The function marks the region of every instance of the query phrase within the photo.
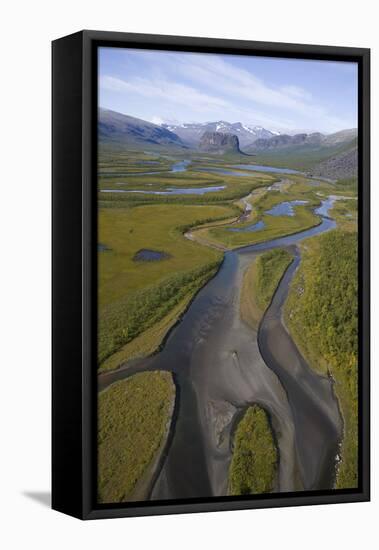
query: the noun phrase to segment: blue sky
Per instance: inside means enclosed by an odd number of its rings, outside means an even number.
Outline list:
[[[138,50],[118,48],[99,48],[99,106],[157,123],[204,122],[222,120],[260,126],[273,130],[286,131],[319,131],[328,133],[357,126],[357,65],[353,63],[276,58]]]

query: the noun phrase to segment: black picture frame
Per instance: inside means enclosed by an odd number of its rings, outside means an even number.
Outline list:
[[[52,508],[81,519],[88,519],[291,506],[366,501],[370,499],[370,209],[370,49],[307,45],[93,31],[82,31],[52,42],[52,116],[53,243],[52,342]],[[195,52],[214,52],[230,54],[358,62],[359,88],[358,98],[359,186],[359,432],[359,487],[355,490],[339,490],[203,499],[192,499],[188,501],[146,502],[111,505],[96,505],[96,400],[97,384],[96,361],[96,318],[97,281],[96,272],[97,244],[96,234],[97,120],[97,50],[98,46],[108,46]]]

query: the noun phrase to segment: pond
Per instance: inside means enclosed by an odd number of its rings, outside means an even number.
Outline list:
[[[191,161],[189,160],[182,160],[184,161],[180,161],[172,165],[171,171],[174,172],[183,172],[187,170],[187,166],[189,165]]]
[[[294,206],[303,205],[308,203],[308,201],[296,200],[292,201],[283,202],[264,212],[265,215],[282,216],[294,216]],[[314,209],[314,213],[321,216],[326,217],[328,216],[328,212],[333,205],[337,197],[333,196],[329,196],[328,199],[322,201],[321,205]],[[265,228],[265,222],[262,220],[248,226],[228,228],[227,230],[231,232],[252,232],[259,231]]]
[[[251,225],[237,228],[229,228],[228,231],[233,232],[253,232],[261,230],[265,227],[265,222],[261,220]]]
[[[259,171],[264,172],[274,173],[293,174],[302,174],[302,172],[296,170],[285,168],[281,168],[269,166],[261,165],[237,164],[239,165],[233,165],[233,168],[237,168],[243,170]]]
[[[150,262],[159,261],[167,259],[168,259],[172,256],[170,254],[160,251],[149,249],[139,249],[141,250],[137,251],[133,258],[133,261],[141,261]]]
[[[106,178],[115,177],[130,177],[141,176],[162,174],[172,172],[176,173],[179,172],[186,172],[188,165],[192,162],[189,160],[176,161],[171,167],[171,169],[151,171],[141,172],[99,172],[100,177]],[[143,164],[148,165],[159,164],[159,161],[149,161],[139,161],[138,164]]]
[[[135,190],[131,190],[115,189],[116,190],[108,189],[104,189],[100,192],[111,193],[138,193],[142,194],[165,195],[203,195],[207,193],[215,192],[220,191],[226,188],[225,184],[224,186],[215,186],[192,188],[169,188],[164,191]]]
[[[251,174],[244,172],[234,171],[227,169],[209,167],[211,168],[200,168],[195,171],[199,172],[212,173],[223,175],[226,175],[240,177],[251,177]]]
[[[307,203],[308,201],[295,200],[291,201],[283,202],[275,206],[271,209],[264,212],[264,214],[268,215],[279,216],[295,216],[294,206],[303,205]],[[239,227],[228,228],[228,231],[233,232],[252,232],[259,231],[265,228],[265,222],[261,220],[253,224],[247,226]],[[326,210],[330,207],[326,204],[325,208]],[[319,207],[320,210],[323,207]],[[316,208],[316,213],[318,213],[317,210]]]
[[[199,168],[195,171],[201,172],[216,173],[216,174],[240,177],[249,177],[249,172],[254,171],[283,174],[304,174],[301,172],[296,170],[285,168],[281,168],[269,166],[252,164],[238,164],[231,167],[243,171],[242,172],[228,168],[221,168],[213,167]],[[136,173],[120,172],[103,172],[99,174],[102,178],[112,177],[145,176],[147,175],[162,174],[170,172],[177,173],[186,171],[191,163],[191,160],[183,160],[174,162],[169,170],[155,171],[149,171]],[[142,164],[155,164],[159,161],[138,161]],[[223,161],[217,159],[209,159],[214,163]],[[162,157],[168,160],[174,160],[167,157]]]
[[[295,206],[303,205],[308,203],[308,201],[298,200],[289,201],[283,202],[266,211],[265,214],[275,216],[295,216],[294,207]]]

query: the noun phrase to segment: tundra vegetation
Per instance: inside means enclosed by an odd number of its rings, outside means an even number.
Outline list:
[[[229,495],[235,495],[259,494],[271,492],[275,484],[278,456],[277,450],[267,413],[264,409],[255,404],[249,407],[238,425],[234,436],[233,453],[229,471]]]
[[[166,157],[128,152],[115,152],[106,148],[100,158],[98,238],[103,247],[98,256],[99,278],[99,320],[98,343],[99,369],[103,371],[116,368],[129,359],[150,354],[157,350],[171,326],[175,324],[198,290],[214,275],[222,260],[222,254],[219,250],[202,246],[185,238],[184,233],[194,227],[235,219],[241,214],[241,207],[234,202],[256,189],[273,182],[275,178],[257,173],[244,178],[222,176],[189,170],[179,174],[167,170],[177,161],[172,157],[168,166]],[[220,185],[226,189],[202,195],[162,195],[131,193],[102,193],[102,189],[126,190],[130,189],[151,190],[174,188],[194,188]],[[164,262],[136,262],[133,257],[142,249],[160,250],[166,257]],[[150,172],[152,166],[161,168],[156,174],[136,175],[143,162]],[[196,165],[204,167],[209,163],[208,159],[197,158]],[[120,154],[120,166],[116,163]]]
[[[98,239],[102,246],[98,254],[98,365],[101,372],[116,369],[130,359],[147,356],[157,351],[168,332],[180,318],[196,294],[218,270],[223,258],[222,249],[239,247],[302,231],[320,223],[321,219],[313,211],[322,199],[332,194],[345,196],[336,202],[332,214],[337,219],[338,229],[306,241],[301,245],[302,261],[292,284],[285,309],[286,323],[297,344],[312,367],[332,375],[344,420],[344,437],[336,487],[355,487],[357,472],[357,260],[356,229],[357,221],[356,178],[345,179],[333,184],[296,175],[281,176],[256,172],[247,173],[233,164],[248,162],[252,159],[226,155],[218,158],[203,154],[186,152],[180,156],[126,150],[114,146],[100,146],[98,198]],[[101,502],[115,502],[134,498],[140,481],[148,479],[151,465],[159,454],[171,416],[175,390],[170,373],[141,373],[111,386],[99,394],[99,498]],[[270,492],[273,488],[278,457],[266,411],[255,405],[248,409],[236,430],[229,482],[229,494]],[[293,256],[285,249],[277,249],[259,255],[245,273],[241,293],[241,316],[255,330]],[[294,206],[294,216],[270,216],[267,211],[284,201],[308,201],[302,205]],[[144,249],[155,250],[164,253],[165,261],[135,261],[135,254]],[[185,172],[172,172],[172,164],[185,158],[191,161]],[[156,195],[150,191],[166,191],[173,188],[194,190],[189,194]],[[245,228],[259,221],[265,225],[260,231],[229,231],[236,228]],[[205,171],[212,168],[220,168],[245,175],[232,175]],[[219,190],[200,195],[195,192],[200,187],[220,187]],[[239,220],[247,201],[252,205],[252,211]],[[125,193],[130,190],[149,191],[145,193]],[[192,241],[184,236],[190,230]],[[285,167],[279,156],[277,163]]]
[[[319,372],[334,377],[334,390],[338,399],[344,423],[344,436],[342,442],[340,462],[338,466],[336,488],[353,488],[357,486],[358,442],[358,285],[357,271],[358,261],[357,236],[356,231],[344,231],[339,229],[305,241],[302,245],[302,261],[300,267],[293,280],[285,309],[286,323],[294,339],[311,366]]]
[[[233,216],[234,210],[227,206],[213,206],[165,205],[151,205],[137,206],[128,209],[120,208],[99,208],[99,241],[110,249],[99,253],[99,325],[98,344],[100,370],[115,368],[114,357],[111,361],[105,362],[116,352],[158,323],[163,323],[162,338],[167,331],[167,316],[170,315],[173,324],[193,296],[215,272],[222,259],[222,255],[219,251],[202,247],[184,238],[183,233],[188,227],[214,219]],[[151,248],[166,253],[169,257],[164,261],[150,262],[137,262],[133,259],[136,253],[143,248]],[[151,331],[145,338],[146,351],[151,351]],[[138,348],[140,355],[145,354],[142,342]],[[120,359],[129,359],[128,350],[124,350],[125,354]],[[176,315],[171,315],[176,310]]]
[[[212,243],[221,244],[229,248],[234,248],[262,242],[308,229],[319,224],[322,220],[313,211],[316,206],[320,204],[323,197],[316,193],[323,193],[327,194],[333,192],[331,186],[325,183],[318,187],[303,183],[296,178],[289,177],[285,180],[293,181],[293,185],[286,184],[279,190],[273,190],[263,193],[254,193],[251,199],[252,212],[249,218],[237,227],[246,231],[230,231],[236,227],[229,224],[219,225],[202,231],[202,236]],[[271,215],[266,212],[283,202],[306,201],[306,204],[294,206],[294,215]],[[264,226],[258,231],[249,231],[245,229],[257,222],[263,222]]]
[[[286,249],[280,249],[271,250],[259,255],[246,269],[244,273],[241,292],[240,306],[242,319],[256,331],[260,321],[264,313],[271,301],[273,295],[285,271],[292,260],[292,256]]]
[[[149,481],[156,461],[163,450],[167,437],[175,400],[175,387],[171,373],[163,372],[149,372],[137,374],[125,380],[117,382],[99,394],[98,404],[98,501],[104,503],[133,500],[133,495],[148,497]]]

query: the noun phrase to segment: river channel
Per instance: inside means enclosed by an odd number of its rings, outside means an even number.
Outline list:
[[[336,197],[328,197],[314,212],[320,216],[320,225],[296,234],[226,252],[220,270],[198,293],[178,324],[172,329],[160,352],[150,357],[129,362],[118,370],[99,375],[99,390],[118,380],[124,379],[140,371],[165,370],[173,373],[177,389],[177,412],[171,426],[170,443],[163,465],[151,488],[150,498],[159,500],[219,496],[227,495],[228,471],[232,454],[232,434],[237,420],[249,404],[258,403],[268,411],[279,452],[279,461],[275,492],[289,492],[303,490],[318,490],[332,488],[335,476],[335,459],[342,433],[342,423],[331,379],[318,374],[308,366],[285,327],[282,318],[283,305],[288,293],[289,285],[301,259],[298,244],[305,239],[335,228],[336,222],[327,216]],[[294,258],[284,275],[260,324],[258,331],[254,331],[240,319],[240,295],[243,273],[260,252],[278,247],[288,248]]]

